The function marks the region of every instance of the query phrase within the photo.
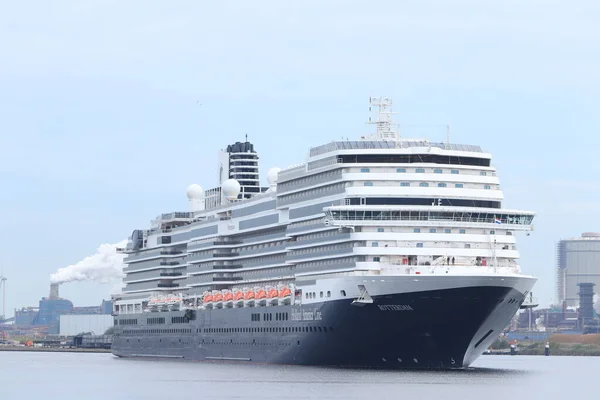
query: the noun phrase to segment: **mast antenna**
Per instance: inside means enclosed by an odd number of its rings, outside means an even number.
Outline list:
[[[392,118],[393,113],[391,109],[392,103],[392,99],[388,97],[370,97],[369,102],[370,104],[369,111],[372,111],[373,106],[377,108],[377,120],[373,121],[370,117],[368,124],[376,125],[376,132],[375,136],[376,140],[399,141],[399,136],[395,130]]]

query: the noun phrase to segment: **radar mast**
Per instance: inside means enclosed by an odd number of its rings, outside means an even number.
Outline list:
[[[369,118],[368,124],[373,124],[377,126],[375,137],[376,140],[397,141],[399,140],[399,135],[393,128],[392,114],[396,114],[391,109],[392,103],[392,99],[388,97],[370,97],[369,100],[370,106],[368,111],[372,111],[372,107],[377,107],[377,120],[375,121]]]

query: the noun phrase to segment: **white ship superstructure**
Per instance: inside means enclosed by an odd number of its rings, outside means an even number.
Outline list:
[[[372,304],[374,298],[412,292],[444,290],[464,287],[507,286],[509,280],[517,296],[511,299],[497,298],[494,302],[516,304],[513,315],[535,280],[521,277],[516,232],[530,229],[534,214],[528,211],[503,209],[504,199],[490,154],[478,147],[400,138],[392,129],[390,99],[378,98],[370,102],[379,109],[376,134],[357,141],[338,141],[312,148],[306,162],[283,170],[271,169],[268,174],[269,188],[258,186],[258,156],[251,143],[237,143],[221,154],[220,187],[205,192],[196,184],[187,189],[192,211],[163,214],[154,221],[151,229],[134,231],[128,249],[124,292],[116,303],[116,314],[136,314],[147,309],[148,299],[160,297],[164,303],[177,294],[187,306],[216,313],[222,308],[323,305],[328,302],[351,301],[356,305]],[[481,342],[492,339],[501,327],[483,326]],[[460,364],[469,365],[478,350],[470,350]],[[286,288],[293,292],[285,299],[277,299]],[[258,291],[266,292],[259,302]],[[395,306],[413,308],[409,304],[391,305]],[[252,300],[244,299],[251,292]]]

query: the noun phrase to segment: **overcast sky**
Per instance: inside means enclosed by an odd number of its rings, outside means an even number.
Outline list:
[[[49,274],[94,253],[99,244],[120,242],[136,228],[145,228],[158,213],[188,209],[184,189],[192,182],[211,188],[217,180],[217,150],[247,135],[260,153],[263,178],[268,168],[303,162],[309,147],[342,138],[356,138],[368,132],[368,96],[391,95],[403,135],[443,140],[446,134],[438,125],[451,125],[451,142],[479,145],[493,154],[508,207],[536,211],[534,234],[519,237],[522,269],[539,277],[534,293],[546,304],[555,299],[555,245],[557,240],[600,229],[599,199],[600,7],[597,1],[354,1],[350,0],[290,1],[70,1],[5,2],[0,8],[0,143],[0,264],[7,278],[7,310],[35,304],[48,292]],[[79,305],[98,305],[116,284],[72,283],[61,286],[61,294]]]

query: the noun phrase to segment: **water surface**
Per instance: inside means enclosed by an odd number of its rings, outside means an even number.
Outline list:
[[[481,356],[471,369],[460,371],[389,371],[333,368],[196,362],[135,360],[119,359],[109,354],[0,352],[0,399],[14,400],[21,399],[91,400],[184,399],[279,399],[325,400],[334,399],[448,399],[452,400],[479,399],[488,400],[518,398],[536,399],[541,398],[593,398],[592,385],[596,384],[600,365],[600,357]]]

